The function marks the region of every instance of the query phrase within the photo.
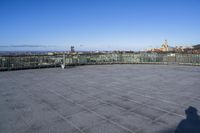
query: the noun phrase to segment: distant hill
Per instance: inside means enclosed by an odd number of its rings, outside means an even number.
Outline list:
[[[200,44],[196,44],[198,45],[194,45],[193,48],[196,49],[200,49]]]

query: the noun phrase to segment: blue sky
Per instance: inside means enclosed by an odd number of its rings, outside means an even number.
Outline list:
[[[74,45],[76,50],[142,50],[151,47],[159,47],[166,38],[171,46],[180,45],[194,45],[200,43],[200,0],[0,0],[0,51],[9,50],[69,50],[70,46]]]

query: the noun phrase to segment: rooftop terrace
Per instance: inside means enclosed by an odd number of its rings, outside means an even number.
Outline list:
[[[118,65],[98,65],[80,66],[63,69],[59,68],[41,69],[14,71],[0,72],[0,132],[3,133],[153,133],[157,132],[162,133],[173,133],[181,121],[186,118],[185,111],[190,105],[200,111],[200,81],[200,67],[190,66],[164,65]]]

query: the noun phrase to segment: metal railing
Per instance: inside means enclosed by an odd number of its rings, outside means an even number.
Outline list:
[[[7,56],[0,56],[0,70],[2,71],[9,70],[30,69],[38,68],[53,67],[59,67],[64,61],[66,65],[81,65],[102,64],[134,64],[138,63],[149,64],[173,64],[171,63],[179,64],[196,65],[200,65],[200,54],[185,54],[169,53],[165,54],[149,53],[94,53],[86,54],[82,53],[84,54],[64,54],[65,58],[63,58],[63,54],[51,55],[29,55]]]

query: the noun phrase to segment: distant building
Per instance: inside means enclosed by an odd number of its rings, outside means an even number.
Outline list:
[[[190,45],[186,46],[180,46],[170,47],[168,44],[167,40],[165,40],[163,44],[162,44],[160,48],[154,48],[148,49],[145,51],[150,52],[154,52],[158,53],[167,52],[184,53],[193,54],[200,54],[200,44],[194,45],[195,46]]]
[[[174,51],[174,48],[169,46],[167,40],[165,40],[163,44],[162,44],[160,48],[153,48],[148,50],[148,51],[157,52],[165,52]]]
[[[162,45],[160,49],[162,52],[174,51],[174,48],[169,46],[167,40],[165,40],[165,41]]]
[[[54,55],[54,53],[52,52],[48,52],[47,55]]]
[[[71,46],[70,48],[70,52],[74,53],[75,51],[74,46]]]

